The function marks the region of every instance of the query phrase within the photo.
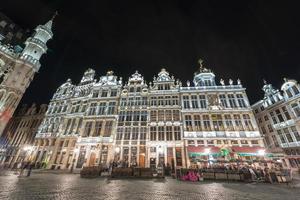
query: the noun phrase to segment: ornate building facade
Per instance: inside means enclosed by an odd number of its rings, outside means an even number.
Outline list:
[[[201,62],[200,69],[194,76],[194,87],[189,82],[184,86],[163,68],[148,85],[140,73],[136,72],[129,77],[128,82],[123,84],[122,79],[114,75],[112,71],[96,80],[94,70],[89,69],[85,72],[81,81],[78,85],[72,84],[70,80],[60,86],[50,102],[45,118],[40,127],[36,136],[32,161],[44,164],[47,168],[60,169],[80,169],[84,166],[96,166],[102,164],[108,164],[113,161],[123,161],[129,165],[144,167],[155,167],[160,163],[173,167],[188,167],[198,163],[203,159],[227,159],[231,156],[243,159],[250,159],[258,155],[258,151],[263,149],[263,143],[244,89],[239,80],[235,86],[231,79],[228,86],[221,80],[221,85],[216,85],[214,73],[203,67]],[[230,155],[221,155],[221,151],[225,149],[230,152]]]
[[[284,83],[281,87],[281,91],[274,89],[272,85],[264,81],[264,85],[262,89],[264,92],[264,98],[253,105],[252,107],[254,111],[257,122],[264,139],[265,145],[267,149],[274,154],[274,158],[282,162],[284,166],[295,168],[300,168],[300,87],[297,81],[288,79],[285,79]]]
[[[33,104],[29,107],[24,104],[15,114],[10,120],[4,131],[2,136],[0,139],[0,149],[1,147],[0,163],[4,163],[7,166],[13,167],[15,163],[17,163],[24,160],[31,150],[32,145],[33,145],[38,128],[44,118],[45,113],[47,109],[47,105],[43,104],[39,106]]]
[[[26,40],[24,49],[17,48],[17,49],[10,45],[0,43],[0,137],[9,120],[13,114],[23,95],[33,78],[35,74],[39,69],[41,65],[39,61],[42,55],[48,50],[46,45],[47,41],[53,37],[52,28],[53,18],[45,24],[37,26],[33,35]]]

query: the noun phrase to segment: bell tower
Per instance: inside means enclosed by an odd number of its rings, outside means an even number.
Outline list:
[[[53,20],[57,13],[55,13],[53,17],[44,25],[38,25],[35,30],[31,37],[27,38],[24,49],[20,52],[14,50],[16,49],[12,46],[5,45],[0,43],[0,137],[4,129],[9,120],[13,114],[22,97],[32,80],[35,74],[39,70],[40,66],[40,60],[41,56],[47,52],[47,41],[53,37],[52,28]]]

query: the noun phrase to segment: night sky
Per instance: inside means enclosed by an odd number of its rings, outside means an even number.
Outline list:
[[[145,77],[148,82],[164,67],[173,75],[185,84],[187,80],[193,80],[193,74],[198,68],[197,60],[202,57],[205,65],[213,70],[217,77],[217,82],[221,78],[225,79],[227,84],[230,77],[234,80],[240,78],[247,91],[251,104],[263,97],[261,88],[265,79],[279,89],[285,77],[300,80],[300,20],[299,6],[296,1],[247,1],[212,1],[189,0],[176,1],[156,0],[122,1],[110,0],[106,1],[96,0],[91,1],[33,0],[10,0],[2,2],[0,10],[21,27],[33,29],[37,25],[47,22],[56,10],[60,13],[55,20],[53,29],[54,37],[48,44],[49,50],[47,54],[42,57],[40,70],[27,90],[22,103],[48,103],[57,88],[69,78],[75,83],[79,82],[84,71],[90,67],[96,70],[97,79],[108,70],[113,70],[117,76],[122,76],[125,82],[136,69]]]

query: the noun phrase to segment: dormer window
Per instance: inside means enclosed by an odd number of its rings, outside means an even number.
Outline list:
[[[106,91],[108,90],[103,90],[101,96],[102,97],[107,97],[108,92]]]
[[[292,93],[291,93],[290,89],[287,89],[286,92],[288,97],[291,98],[292,97]]]
[[[136,90],[136,92],[141,92],[141,87],[137,87]]]
[[[110,96],[113,97],[117,96],[117,90],[115,89],[113,90],[111,90],[111,92]]]
[[[295,85],[291,87],[293,88],[292,89],[295,95],[299,94],[299,90],[297,86]]]

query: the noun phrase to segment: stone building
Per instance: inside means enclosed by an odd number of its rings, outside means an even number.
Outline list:
[[[0,157],[0,162],[8,166],[12,166],[16,163],[23,161],[27,154],[28,156],[31,152],[33,144],[38,128],[42,121],[45,113],[47,109],[47,105],[43,104],[39,106],[32,104],[30,107],[23,105],[10,120],[0,140],[0,145],[2,150]]]
[[[181,109],[184,132],[183,138],[186,151],[187,165],[196,164],[200,165],[202,160],[220,160],[229,159],[251,160],[255,160],[264,149],[264,145],[248,100],[245,90],[242,86],[239,79],[235,85],[230,78],[228,86],[223,79],[220,80],[220,85],[216,84],[215,75],[211,70],[204,67],[200,60],[200,69],[194,74],[193,87],[188,80],[186,87],[180,87]]]
[[[181,116],[180,93],[179,95],[180,87],[181,83],[172,76],[164,69],[162,69],[158,76],[153,78],[153,82],[151,84],[150,82],[149,107],[150,116],[149,121],[149,142],[147,142],[147,152],[148,152],[151,164],[155,165],[158,163],[164,163],[172,168],[185,166],[185,159],[183,159],[184,155],[183,134]]]
[[[16,24],[8,17],[2,13],[0,11],[0,42],[3,44],[8,44],[14,46],[15,49],[16,47],[16,50],[20,49],[21,51],[21,47],[20,44],[22,44],[26,39],[29,35],[29,29],[25,30]]]
[[[46,24],[37,26],[33,35],[26,40],[24,49],[16,48],[9,44],[5,44],[0,42],[0,137],[9,120],[13,114],[23,95],[33,78],[35,74],[39,69],[41,65],[39,61],[42,55],[46,53],[47,49],[46,42],[53,37],[52,28],[53,18],[46,23]]]
[[[252,106],[259,128],[264,138],[265,145],[268,150],[273,153],[273,159],[282,162],[284,166],[295,168],[299,168],[300,166],[300,92],[300,86],[296,80],[284,79],[285,83],[281,86],[281,90],[274,89],[272,85],[264,81],[264,85],[262,89],[264,92],[264,98],[253,105]]]
[[[220,85],[216,85],[215,76],[211,71],[203,67],[201,62],[200,70],[194,76],[194,87],[189,82],[184,86],[163,68],[148,85],[140,73],[136,72],[131,75],[126,83],[122,84],[122,79],[114,75],[112,71],[108,71],[105,76],[101,76],[99,80],[95,79],[95,70],[89,69],[85,72],[81,81],[78,85],[73,85],[70,80],[60,86],[54,95],[49,105],[45,118],[40,127],[36,136],[34,151],[32,158],[35,162],[44,164],[47,168],[62,169],[79,169],[85,166],[97,166],[101,164],[108,164],[113,161],[122,161],[126,165],[145,167],[155,167],[159,164],[163,164],[172,168],[179,167],[188,167],[194,164],[199,164],[200,160],[221,159],[229,159],[233,156],[237,159],[252,159],[258,156],[258,152],[263,150],[263,143],[244,89],[239,80],[235,86],[231,80],[227,86],[222,79]],[[222,151],[230,152],[230,155],[221,155]],[[208,148],[211,152],[208,156],[207,152]]]

